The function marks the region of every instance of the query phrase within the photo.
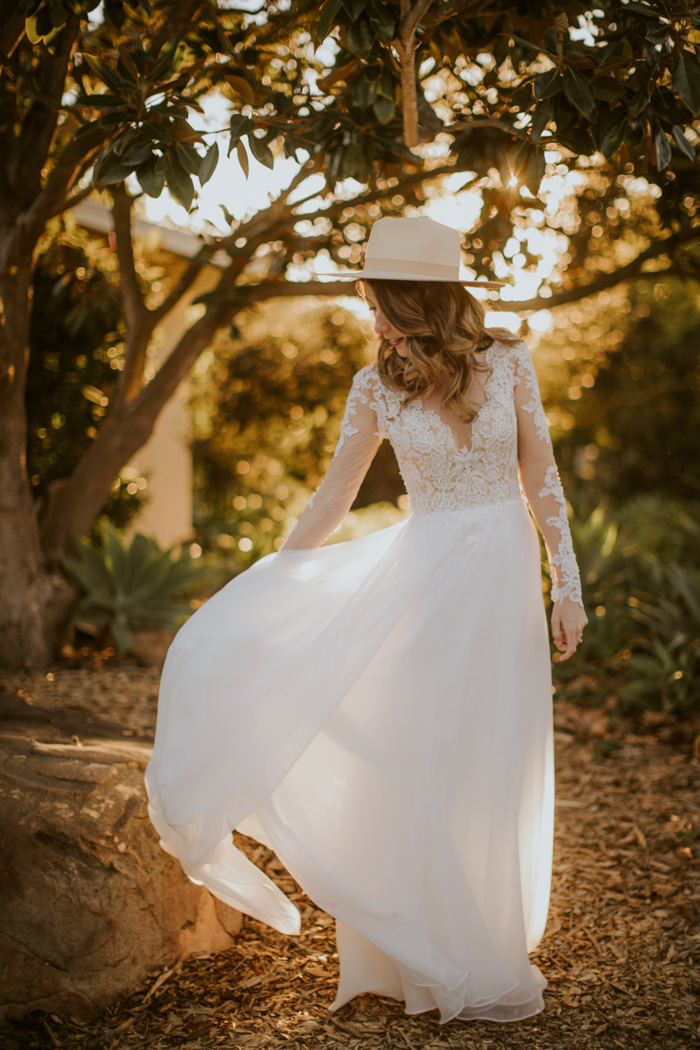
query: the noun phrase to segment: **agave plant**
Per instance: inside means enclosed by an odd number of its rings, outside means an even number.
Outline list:
[[[141,630],[177,628],[192,612],[191,598],[213,588],[221,580],[222,568],[198,563],[185,550],[176,558],[173,549],[162,549],[154,539],[138,534],[128,543],[123,542],[114,528],[107,523],[102,530],[103,544],[102,550],[72,534],[70,539],[77,554],[61,556],[60,562],[67,575],[83,592],[71,625],[94,636],[108,631],[119,655],[128,653],[133,643],[134,632]]]
[[[686,714],[700,707],[700,570],[694,567],[671,564],[665,568],[665,593],[645,594],[632,609],[632,614],[645,632],[636,639],[638,649],[629,660],[629,667],[639,676],[623,688],[622,695],[629,704],[650,707],[660,707],[664,710]]]

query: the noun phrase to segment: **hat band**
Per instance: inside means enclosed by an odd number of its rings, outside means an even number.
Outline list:
[[[384,270],[388,272],[396,272],[410,274],[414,274],[418,271],[423,276],[431,275],[459,281],[459,273],[453,265],[441,264],[423,260],[419,263],[398,259],[366,258],[364,268],[366,270]]]

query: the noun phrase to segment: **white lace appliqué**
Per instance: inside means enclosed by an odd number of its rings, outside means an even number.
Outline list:
[[[435,412],[424,408],[419,399],[404,407],[404,394],[384,387],[374,365],[363,370],[372,386],[380,436],[389,438],[395,452],[414,514],[453,510],[502,502],[519,496],[517,461],[517,427],[512,393],[513,372],[499,346],[494,346],[489,362],[493,370],[485,385],[486,398],[472,424],[470,447],[458,448],[451,427]]]
[[[514,377],[514,382],[517,386],[521,379],[525,380],[525,385],[531,396],[529,403],[523,406],[526,411],[532,414],[534,424],[539,438],[547,443],[550,448],[552,447],[551,439],[544,410],[539,393],[539,388],[536,375],[529,352],[522,342],[516,345],[516,351],[518,363],[518,370]]]
[[[374,385],[371,378],[371,373],[373,366],[366,366],[355,375],[350,393],[347,401],[344,415],[341,425],[339,439],[334,452],[333,459],[338,456],[346,440],[359,432],[357,428],[352,425],[351,421],[355,414],[359,403],[370,407],[376,411],[376,405],[374,401]]]
[[[544,486],[540,492],[540,500],[551,495],[559,505],[559,515],[547,517],[546,524],[560,531],[560,539],[556,552],[549,553],[550,568],[557,571],[552,571],[552,579],[551,596],[553,601],[561,601],[564,597],[582,605],[581,585],[578,567],[573,547],[567,513],[565,497],[556,466],[552,465],[546,469]]]
[[[518,467],[518,422],[514,400],[514,387],[523,379],[530,396],[523,409],[531,415],[534,429],[553,457],[552,445],[532,361],[524,344],[508,345],[496,342],[488,351],[488,363],[492,371],[485,384],[485,400],[472,424],[470,447],[459,447],[450,426],[434,411],[425,409],[419,400],[404,406],[405,395],[384,385],[375,365],[368,366],[356,375],[353,392],[376,411],[379,436],[389,438],[395,452],[414,515],[444,512],[458,524],[464,513],[470,514],[480,507],[522,499]],[[552,600],[567,598],[582,605],[580,581],[566,511],[566,504],[556,468],[554,464],[546,469],[539,500],[554,496],[560,513],[542,520],[547,512],[545,507],[531,507],[539,524],[549,526],[550,536],[546,537],[552,580]],[[353,431],[347,414],[341,441]],[[556,529],[559,543],[551,543],[551,529]]]

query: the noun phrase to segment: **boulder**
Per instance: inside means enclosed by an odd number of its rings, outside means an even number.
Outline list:
[[[17,1018],[35,1009],[87,1018],[102,1010],[118,996],[133,989],[151,972],[197,952],[210,953],[230,947],[240,926],[240,915],[185,878],[178,863],[163,851],[148,818],[143,773],[150,754],[150,741],[124,737],[129,730],[80,715],[47,713],[6,694],[0,698],[0,907],[0,1018]]]

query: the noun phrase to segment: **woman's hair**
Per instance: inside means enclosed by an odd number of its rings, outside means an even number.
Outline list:
[[[364,281],[370,286],[383,313],[392,326],[406,338],[408,356],[403,358],[382,338],[378,353],[378,372],[388,386],[407,392],[404,406],[416,399],[434,392],[447,377],[448,385],[443,397],[443,406],[451,410],[462,422],[469,423],[475,418],[479,406],[467,398],[474,373],[491,373],[490,366],[474,357],[476,353],[489,347],[497,338],[512,341],[518,338],[505,330],[496,330],[493,335],[484,328],[485,310],[479,301],[457,282],[382,280]],[[364,298],[363,283],[358,282],[358,293]]]

